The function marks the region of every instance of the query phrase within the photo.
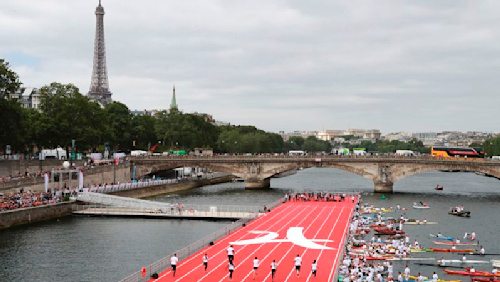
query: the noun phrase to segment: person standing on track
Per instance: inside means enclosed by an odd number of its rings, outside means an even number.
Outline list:
[[[176,271],[176,267],[178,260],[177,256],[175,253],[171,258],[171,264],[173,275],[173,277],[175,277]]]
[[[255,276],[256,277],[259,265],[259,261],[257,257],[255,257],[255,259],[253,261],[253,280],[255,280]]]
[[[274,259],[271,264],[271,272],[272,282],[274,282],[274,279],[277,267],[277,264]]]
[[[312,264],[312,269],[311,267],[312,272],[312,276],[313,274],[315,278],[316,277],[317,267],[317,263],[315,259]]]
[[[227,249],[228,259],[230,262],[234,260],[234,256],[235,252],[233,246],[234,245],[230,245]]]
[[[230,281],[234,280],[232,278],[233,272],[235,269],[235,268],[234,264],[232,260],[229,260],[229,262],[227,266],[226,265],[226,269],[229,269],[229,279]]]
[[[207,271],[208,263],[208,256],[206,252],[202,259],[205,271]]]
[[[294,259],[295,263],[295,267],[297,276],[298,278],[300,274],[300,270],[302,258],[301,258],[298,253],[297,255]]]

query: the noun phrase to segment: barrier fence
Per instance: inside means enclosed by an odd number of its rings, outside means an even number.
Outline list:
[[[263,212],[263,207],[255,206],[232,206],[186,205],[182,208],[174,207],[168,208],[160,207],[153,207],[149,208],[145,207],[127,207],[111,206],[96,204],[92,204],[90,205],[73,205],[72,208],[73,212],[79,212],[92,209],[91,214],[118,215],[148,215],[190,217],[237,218],[254,218],[258,216],[260,212]]]
[[[170,259],[175,253],[180,261],[186,258],[195,253],[212,244],[217,240],[229,234],[235,230],[241,227],[248,222],[252,220],[252,218],[243,218],[216,232],[209,235],[190,245],[175,252],[144,268],[145,271],[140,270],[121,280],[121,282],[144,282],[150,280],[153,273],[159,274],[165,270],[170,267]]]

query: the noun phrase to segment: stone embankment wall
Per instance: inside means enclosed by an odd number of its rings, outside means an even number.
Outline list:
[[[101,166],[88,170],[84,170],[84,185],[93,184],[112,183],[114,179],[114,168],[111,164],[107,166]],[[40,177],[41,178],[33,178],[23,179],[16,181],[11,181],[3,183],[0,183],[0,192],[15,192],[22,188],[26,190],[39,191],[44,191],[45,187],[44,183],[44,179]],[[122,183],[129,182],[131,178],[130,169],[130,164],[127,163],[116,165],[116,181]],[[64,174],[63,177],[62,187],[66,186],[70,186],[68,174]],[[73,178],[71,182],[72,186],[76,186],[78,182],[78,175],[73,172]],[[59,186],[59,182],[55,182],[55,184],[50,183],[49,187],[55,186],[57,189]]]
[[[9,177],[9,175],[15,176],[19,174],[19,173],[24,174],[26,171],[32,174],[37,173],[41,171],[49,171],[53,169],[58,169],[62,167],[62,163],[66,160],[47,159],[42,161],[38,160],[0,160],[0,178]],[[78,166],[82,166],[85,161],[81,160],[73,160],[72,162]]]
[[[6,228],[19,225],[51,219],[58,218],[65,216],[71,215],[72,211],[72,206],[76,202],[66,202],[53,205],[42,206],[29,208],[25,208],[11,211],[3,212],[0,213],[0,229]]]

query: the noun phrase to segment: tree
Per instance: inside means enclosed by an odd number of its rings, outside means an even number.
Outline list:
[[[10,69],[9,65],[10,64],[3,59],[0,59],[0,99],[3,99],[8,95],[18,90],[21,84],[21,83],[18,76],[15,72]]]
[[[71,84],[61,84],[55,82],[41,88],[41,116],[40,140],[42,146],[52,148],[59,146],[68,148],[74,139],[79,150],[87,150],[94,148],[103,143],[103,137],[108,135],[108,128],[105,123],[105,117],[104,112],[96,102],[91,100],[87,97],[80,94],[78,88]]]
[[[488,139],[483,142],[483,147],[487,156],[499,156],[500,154],[500,136],[498,137]]]
[[[135,141],[135,149],[144,149],[142,150],[149,149],[148,145],[155,143],[158,139],[155,131],[155,127],[157,119],[155,117],[147,115],[140,116],[136,116],[132,117],[132,126],[133,124],[132,135],[133,141]]]
[[[133,128],[132,123],[132,117],[130,111],[127,106],[119,102],[114,102],[107,105],[104,110],[105,115],[108,129],[108,136],[106,136],[106,140],[112,146],[110,147],[119,150],[124,150],[126,151],[132,149],[132,132]]]
[[[24,151],[25,129],[25,119],[23,110],[21,106],[18,101],[12,100],[7,100],[0,98],[0,150],[4,150],[6,147],[6,145],[10,145],[13,152]]]

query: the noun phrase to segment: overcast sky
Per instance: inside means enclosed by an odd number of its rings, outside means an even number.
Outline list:
[[[200,112],[212,114],[215,119],[238,124],[253,125],[268,131],[281,131],[360,128],[379,129],[383,132],[461,130],[500,131],[500,93],[500,1],[434,1],[381,1],[226,0],[192,0],[188,1],[156,0],[101,0],[106,13],[104,18],[108,74],[112,98],[125,104],[131,109],[165,109],[169,107],[172,86],[175,82],[179,108],[185,112]],[[92,69],[95,26],[95,9],[99,0],[2,0],[0,11],[0,57],[7,60],[26,86],[40,87],[53,81],[76,84],[84,94],[88,92]]]

